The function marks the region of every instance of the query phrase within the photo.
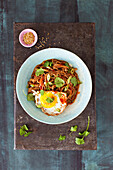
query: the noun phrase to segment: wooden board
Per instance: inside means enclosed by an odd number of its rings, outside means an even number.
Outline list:
[[[14,23],[14,86],[15,87],[16,79],[17,73],[20,67],[25,60],[33,53],[45,48],[52,47],[58,47],[66,49],[76,54],[85,62],[89,69],[92,77],[93,85],[93,90],[91,98],[89,103],[85,110],[82,113],[82,114],[75,119],[67,123],[60,125],[47,125],[39,122],[33,119],[28,115],[24,111],[20,105],[16,96],[16,92],[15,88],[14,88],[14,114],[15,118],[14,123],[15,127],[14,132],[14,149],[27,149],[34,150],[38,149],[49,150],[93,150],[97,149],[96,121],[96,111],[95,107],[96,103],[95,94],[95,27],[94,23],[36,23]],[[40,38],[37,44],[33,47],[28,49],[21,46],[18,40],[19,33],[26,28],[31,28],[38,32]],[[72,134],[72,137],[69,136],[69,131],[70,127],[74,125],[78,125],[78,132],[86,129],[87,123],[87,118],[89,114],[91,120],[90,125],[90,129],[89,127],[90,134],[85,140],[85,144],[79,146],[75,144],[75,136],[78,136],[76,132]],[[22,124],[27,124],[28,126],[33,132],[30,136],[26,138],[19,135],[19,129]],[[59,141],[58,139],[60,134],[68,136],[65,141]]]

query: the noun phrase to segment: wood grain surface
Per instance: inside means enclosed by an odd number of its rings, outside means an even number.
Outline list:
[[[34,150],[38,149],[49,150],[93,150],[97,149],[96,121],[96,111],[95,104],[96,106],[95,93],[95,24],[91,23],[14,23],[14,80],[14,110],[15,118],[14,122],[15,126],[14,137],[15,141],[14,145],[14,149],[21,149]],[[47,125],[39,122],[33,119],[25,113],[25,112],[21,107],[17,99],[15,85],[16,87],[16,79],[18,71],[21,65],[25,60],[27,58],[32,54],[42,49],[48,48],[48,47],[52,48],[53,47],[57,47],[66,49],[73,52],[79,56],[86,64],[91,72],[93,88],[92,96],[88,105],[81,115],[75,119],[71,121],[61,125]],[[18,38],[21,31],[26,28],[31,28],[35,30],[39,35],[39,40],[35,46],[31,48],[24,48],[19,42]],[[71,138],[69,132],[70,127],[77,125],[78,127],[78,131],[83,131],[86,129],[88,116],[90,116],[90,129],[89,127],[90,134],[85,140],[85,144],[80,146],[75,144],[75,136],[78,136],[77,133],[73,133]],[[24,125],[25,123],[32,129],[33,133],[27,138],[20,136],[19,132],[20,126]],[[58,141],[60,134],[66,135],[66,141]]]
[[[0,100],[0,165],[0,169],[5,170],[19,170],[23,169],[32,170],[30,169],[37,170],[70,170],[113,170],[113,148],[112,150],[113,143],[113,129],[112,131],[113,123],[113,78],[112,74],[113,64],[113,7],[113,0],[45,0],[10,0],[6,1],[0,0],[0,24],[1,28],[0,35],[0,78],[1,82],[0,87],[0,95],[2,100]],[[96,29],[96,91],[97,129],[97,151],[41,151],[26,151],[28,150],[20,151],[21,150],[13,151],[14,143],[13,139],[14,128],[13,105],[13,22],[94,22]]]

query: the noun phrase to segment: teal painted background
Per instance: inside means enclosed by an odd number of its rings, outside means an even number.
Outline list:
[[[113,129],[112,131],[113,123],[113,56],[113,0],[7,0],[5,1],[1,0],[0,3],[0,71],[0,116],[0,170],[19,170],[23,169],[28,170],[85,170],[113,170]],[[96,108],[97,112],[97,132],[98,140],[97,151],[20,151],[14,151],[13,148],[14,144],[13,137],[14,133],[13,100],[13,22],[96,22],[96,78],[97,104]]]

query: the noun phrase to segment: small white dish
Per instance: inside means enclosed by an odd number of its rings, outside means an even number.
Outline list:
[[[37,34],[34,30],[30,29],[24,29],[19,35],[19,41],[21,45],[28,48],[34,46],[36,43],[38,39],[38,35]],[[33,43],[31,44],[26,44],[23,39],[24,34],[26,34],[28,32],[34,33],[33,34],[35,37],[35,39]]]

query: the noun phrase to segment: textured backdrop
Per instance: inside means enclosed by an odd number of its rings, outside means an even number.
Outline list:
[[[113,170],[113,129],[112,131],[113,123],[113,77],[112,73],[113,67],[113,0],[4,0],[6,1],[1,0],[0,3],[0,52],[0,98],[1,96],[0,105],[1,103],[0,110],[0,170],[19,170],[23,169],[28,170],[73,170]],[[96,80],[97,102],[97,132],[98,140],[97,151],[14,151],[13,148],[14,144],[13,137],[14,122],[13,111],[13,22],[95,22],[96,26]]]

